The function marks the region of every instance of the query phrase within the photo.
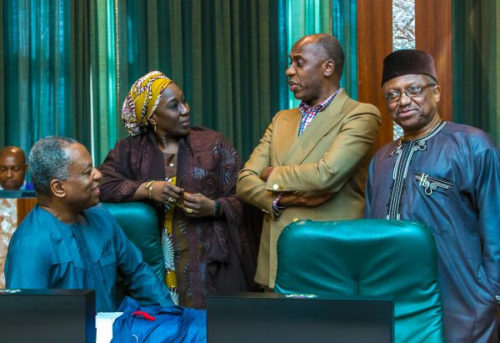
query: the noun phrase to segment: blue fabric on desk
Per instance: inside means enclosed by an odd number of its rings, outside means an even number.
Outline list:
[[[114,321],[113,328],[113,338],[111,343],[144,343],[148,342],[153,343],[181,342],[186,343],[206,343],[206,310],[193,309],[176,306],[165,307],[159,306],[141,306],[137,301],[127,296],[123,301],[119,309],[123,314]],[[137,311],[142,311],[154,317],[154,320],[149,320],[140,315],[132,315]]]

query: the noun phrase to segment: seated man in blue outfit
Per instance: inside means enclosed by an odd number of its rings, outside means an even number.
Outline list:
[[[6,261],[5,272],[7,288],[39,289],[44,288],[94,289],[96,293],[96,308],[98,312],[114,311],[118,305],[114,303],[115,283],[118,272],[128,286],[129,293],[144,305],[158,304],[164,306],[171,306],[172,302],[168,290],[155,276],[144,261],[140,252],[127,238],[112,216],[102,206],[96,206],[99,201],[99,182],[102,174],[93,166],[91,156],[85,147],[72,138],[48,137],[36,142],[29,155],[29,168],[38,198],[38,204],[28,215],[14,234],[10,243]]]

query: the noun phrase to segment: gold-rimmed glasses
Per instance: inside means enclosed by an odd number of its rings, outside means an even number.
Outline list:
[[[413,85],[401,91],[396,89],[390,90],[386,93],[384,94],[384,98],[386,102],[391,103],[399,101],[401,97],[401,94],[404,93],[407,97],[412,98],[419,96],[423,93],[424,89],[428,88],[429,87],[435,86],[437,85],[433,83],[429,83],[429,84],[421,86],[415,85]]]

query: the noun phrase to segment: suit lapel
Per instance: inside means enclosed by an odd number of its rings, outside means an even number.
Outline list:
[[[276,157],[277,165],[282,165],[283,157],[287,154],[297,141],[298,129],[300,123],[301,117],[300,110],[297,108],[289,110],[289,115],[283,116],[282,120],[279,123],[279,128],[276,128],[279,133],[276,140]]]
[[[317,115],[303,133],[295,142],[282,161],[281,165],[288,165],[301,164],[304,160],[314,149],[320,140],[337,125],[341,121],[342,117],[340,114],[342,108],[348,97],[346,93],[342,90],[341,90],[323,112],[318,113]]]

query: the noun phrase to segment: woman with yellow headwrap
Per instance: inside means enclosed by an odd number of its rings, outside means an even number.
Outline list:
[[[235,195],[235,184],[241,161],[237,153],[221,134],[209,129],[190,126],[190,108],[180,88],[161,72],[153,71],[143,76],[133,84],[123,103],[122,118],[129,137],[119,141],[99,168],[103,175],[101,186],[101,200],[113,202],[132,201],[146,201],[156,208],[162,223],[162,242],[166,273],[166,283],[175,301],[184,306],[199,308],[204,308],[207,293],[217,291],[244,291],[252,281],[255,264],[254,245],[242,222],[243,216],[242,205]]]

